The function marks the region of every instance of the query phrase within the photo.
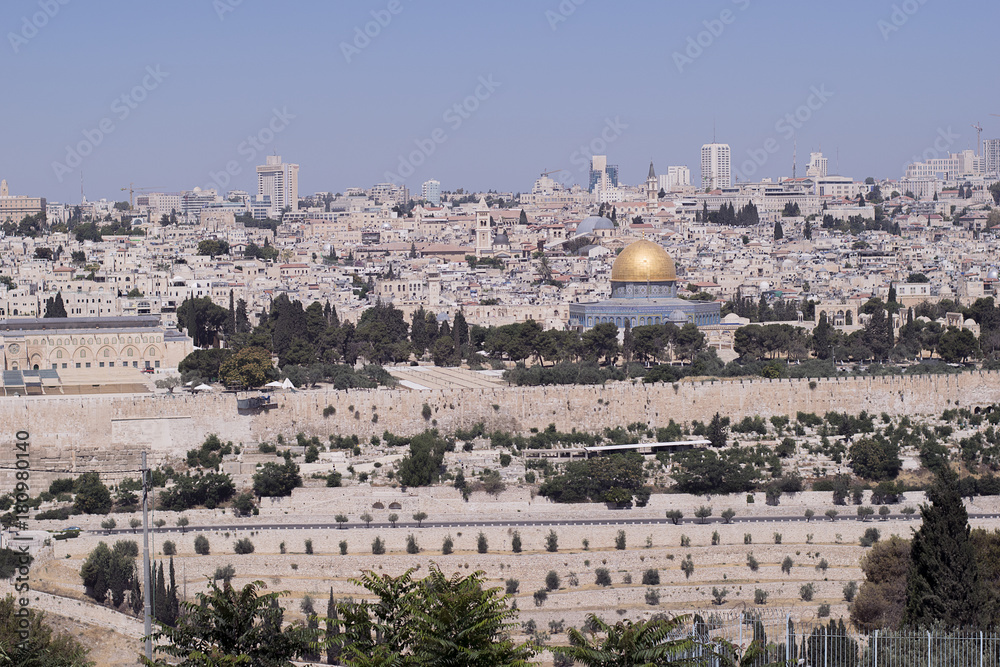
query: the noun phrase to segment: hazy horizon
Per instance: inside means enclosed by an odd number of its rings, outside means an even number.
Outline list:
[[[3,111],[7,129],[0,173],[14,194],[45,196],[51,201],[79,202],[82,171],[87,198],[128,199],[128,184],[173,192],[198,186],[255,191],[254,168],[271,152],[300,165],[300,194],[369,186],[396,174],[414,192],[431,177],[444,189],[529,191],[540,171],[562,169],[560,180],[586,185],[586,164],[592,151],[619,165],[621,183],[643,182],[651,158],[660,174],[670,165],[688,165],[693,185],[700,184],[700,146],[714,139],[731,145],[733,173],[752,180],[791,174],[793,147],[797,147],[798,176],[804,175],[810,150],[824,150],[831,172],[855,177],[899,178],[905,163],[920,155],[976,148],[975,122],[983,125],[983,139],[1000,137],[1000,102],[976,70],[991,57],[991,26],[1000,8],[981,0],[954,5],[923,0],[779,4],[748,0],[690,3],[634,2],[620,5],[596,0],[490,3],[439,2],[430,7],[405,0],[343,3],[188,0],[158,4],[109,0],[96,7],[76,0],[13,0],[0,7],[10,100]]]

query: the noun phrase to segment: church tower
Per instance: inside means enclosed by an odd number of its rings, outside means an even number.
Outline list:
[[[479,258],[492,253],[492,232],[490,224],[490,218],[489,209],[484,199],[481,198],[476,210],[476,257]]]
[[[647,210],[651,213],[655,212],[658,207],[658,181],[654,169],[653,162],[651,161],[648,175],[646,183],[647,205]]]

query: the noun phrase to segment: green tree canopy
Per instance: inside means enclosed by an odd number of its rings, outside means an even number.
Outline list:
[[[274,379],[278,375],[272,365],[270,352],[262,348],[251,346],[244,348],[221,363],[219,373],[223,383],[231,387],[259,387]]]
[[[253,485],[254,491],[258,496],[277,497],[290,495],[293,489],[302,485],[302,481],[298,466],[289,458],[284,464],[266,463],[253,475]]]
[[[46,298],[44,318],[65,318],[68,316],[60,290],[55,297],[47,299]]]
[[[180,603],[185,611],[178,620],[176,628],[160,623],[152,635],[156,652],[173,659],[159,658],[154,661],[142,660],[147,667],[166,667],[171,664],[186,667],[228,666],[244,664],[265,667],[292,666],[292,660],[317,651],[323,643],[319,629],[298,624],[284,625],[283,610],[277,601],[286,593],[260,593],[267,586],[261,581],[251,582],[238,591],[226,582],[221,589],[214,581],[209,581],[207,593],[197,592],[195,601]]]
[[[516,626],[516,611],[508,606],[509,596],[503,594],[500,588],[485,588],[485,574],[479,571],[467,576],[446,577],[435,564],[431,566],[428,576],[422,580],[413,580],[412,569],[397,578],[368,571],[353,582],[375,596],[373,600],[338,605],[344,633],[336,636],[342,643],[341,661],[354,667],[382,665],[396,665],[400,667],[435,667],[441,665],[473,665],[485,667],[527,667],[534,651],[529,643],[517,644],[510,637]]]
[[[76,495],[74,502],[74,509],[80,514],[108,514],[112,507],[112,503],[110,491],[101,481],[98,472],[89,472],[81,475],[77,480],[74,488]]]
[[[177,318],[178,328],[187,332],[192,337],[195,347],[207,347],[213,344],[216,338],[224,329],[230,317],[228,309],[218,306],[208,297],[189,298],[185,299],[177,309]]]
[[[985,608],[985,597],[968,525],[968,515],[960,497],[956,473],[944,467],[927,495],[930,502],[921,507],[923,523],[913,536],[910,553],[911,563],[907,585],[904,624],[928,629],[938,623],[949,629],[962,628],[966,629],[983,628],[987,625],[981,615]]]
[[[90,667],[95,664],[87,659],[89,651],[70,634],[63,632],[55,633],[45,620],[44,614],[27,607],[27,618],[17,615],[22,609],[13,595],[9,594],[0,599],[0,665],[42,667]],[[26,638],[19,633],[26,632]]]
[[[228,241],[221,240],[207,239],[199,242],[196,255],[208,256],[212,256],[229,254],[230,249]]]
[[[567,633],[570,644],[568,647],[556,646],[552,650],[588,667],[626,667],[654,665],[665,667],[677,667],[693,664],[690,657],[698,644],[693,636],[679,632],[687,619],[683,616],[670,618],[661,617],[635,622],[624,620],[611,626],[592,613],[587,618],[587,624],[595,630],[589,637],[575,628],[570,628]]]

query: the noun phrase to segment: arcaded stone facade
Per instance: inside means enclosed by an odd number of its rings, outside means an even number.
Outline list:
[[[72,377],[77,371],[86,372],[89,377],[95,377],[92,372],[104,369],[113,374],[115,368],[174,368],[192,349],[191,339],[175,330],[164,328],[158,315],[133,317],[39,318],[8,319],[0,320],[0,344],[3,356],[3,370],[57,370],[61,377]]]

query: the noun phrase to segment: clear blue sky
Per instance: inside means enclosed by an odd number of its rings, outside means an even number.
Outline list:
[[[1000,137],[1000,103],[996,83],[996,35],[1000,6],[993,0],[946,2],[939,0],[841,0],[837,2],[529,0],[494,2],[399,0],[399,13],[389,14],[390,1],[250,0],[5,0],[0,6],[0,59],[5,87],[0,172],[15,193],[77,203],[82,169],[88,198],[120,198],[129,182],[173,191],[212,184],[229,165],[236,174],[226,189],[255,189],[254,168],[272,150],[300,166],[300,193],[369,186],[400,170],[400,157],[425,148],[411,161],[421,163],[404,182],[417,190],[424,179],[438,178],[444,188],[527,190],[542,169],[568,169],[567,180],[584,181],[581,152],[604,132],[610,162],[620,164],[622,182],[644,181],[650,157],[661,172],[670,164],[687,164],[698,182],[700,146],[715,137],[731,145],[735,172],[757,151],[752,178],[790,174],[793,141],[797,139],[800,176],[811,149],[822,147],[835,171],[849,176],[900,177],[902,165],[952,128],[951,150],[975,147],[975,121],[985,126],[984,138]],[[375,20],[372,11],[391,18],[363,48],[344,56],[344,43],[355,47],[356,30]],[[805,111],[813,87],[833,94]],[[271,141],[256,148],[244,143],[251,134]],[[81,144],[87,156],[67,157],[67,147]],[[799,111],[798,128],[778,122]],[[691,39],[706,45],[686,53]],[[275,120],[275,110],[295,117]]]

